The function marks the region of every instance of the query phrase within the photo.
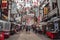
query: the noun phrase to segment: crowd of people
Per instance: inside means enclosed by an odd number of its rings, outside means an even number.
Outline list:
[[[30,32],[31,29],[35,32],[37,33],[39,30],[39,25],[37,17],[33,16],[35,17],[30,18],[26,18],[26,23],[22,22],[20,28],[20,30],[24,30],[25,28],[26,32]],[[37,32],[37,30],[38,30],[38,31]]]

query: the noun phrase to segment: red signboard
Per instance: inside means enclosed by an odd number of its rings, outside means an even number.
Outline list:
[[[5,7],[6,9],[8,5],[7,0],[2,0],[2,6],[3,10]]]
[[[7,7],[8,4],[6,3],[2,3],[2,7]]]

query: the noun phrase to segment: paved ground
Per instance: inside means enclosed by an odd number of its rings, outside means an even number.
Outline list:
[[[45,36],[40,34],[41,35],[36,35],[35,33],[31,32],[30,33],[30,34],[25,32],[25,31],[18,33],[14,35],[10,36],[11,37],[5,40],[52,40],[50,39],[49,38]]]

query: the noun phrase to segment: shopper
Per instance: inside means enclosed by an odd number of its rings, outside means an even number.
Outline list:
[[[30,34],[31,27],[31,23],[27,23],[26,26],[26,32],[29,32]]]
[[[32,27],[27,25],[26,28],[26,32],[30,33],[31,28]]]

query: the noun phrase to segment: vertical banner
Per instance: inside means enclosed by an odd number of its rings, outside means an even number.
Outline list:
[[[44,7],[44,15],[47,15],[48,13],[48,7]]]
[[[2,0],[1,9],[2,7],[2,15],[3,13],[2,18],[3,20],[7,20],[8,13],[8,9],[6,8],[8,8],[8,4],[7,0]]]

